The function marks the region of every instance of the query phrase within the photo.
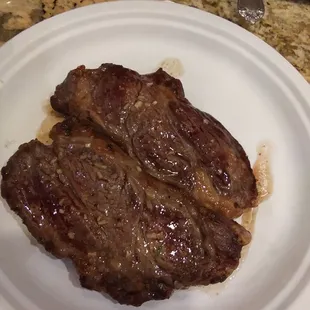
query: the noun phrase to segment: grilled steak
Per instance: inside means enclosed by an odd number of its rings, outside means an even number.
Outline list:
[[[64,82],[57,87],[55,93],[51,98],[51,105],[58,112],[77,117],[81,120],[89,120],[115,141],[133,158],[138,159],[143,169],[149,174],[162,181],[175,185],[194,197],[198,202],[207,206],[212,209],[221,211],[230,218],[238,217],[248,208],[255,207],[257,195],[256,182],[248,159],[242,147],[220,123],[210,115],[195,108],[186,100],[181,82],[173,78],[160,69],[155,73],[147,75],[142,75],[118,65],[104,64],[97,69],[86,69],[83,65],[70,72]]]
[[[241,248],[250,241],[250,234],[242,226],[218,213],[201,206],[184,196],[182,192],[176,188],[160,182],[142,171],[138,161],[131,158],[106,138],[86,126],[68,120],[55,126],[51,134],[54,141],[52,145],[43,145],[37,139],[22,145],[2,170],[1,194],[7,201],[12,210],[20,216],[30,232],[46,249],[58,258],[71,258],[80,277],[81,284],[86,288],[108,293],[118,302],[137,306],[148,300],[169,298],[174,289],[187,287],[193,285],[204,285],[224,281],[238,265]]]

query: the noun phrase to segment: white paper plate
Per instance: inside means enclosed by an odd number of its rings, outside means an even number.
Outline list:
[[[90,6],[57,16],[22,33],[0,49],[0,166],[4,164],[21,143],[33,139],[44,116],[42,106],[58,83],[62,81],[69,70],[81,64],[94,68],[104,62],[113,62],[135,69],[143,73],[155,70],[160,62],[167,57],[180,58],[185,70],[182,80],[188,99],[199,108],[210,113],[220,120],[243,145],[253,163],[256,157],[256,148],[263,140],[272,143],[272,167],[274,178],[274,194],[270,200],[260,206],[256,230],[249,254],[239,271],[215,294],[208,289],[195,289],[175,293],[170,300],[146,303],[141,309],[190,309],[235,310],[288,309],[306,284],[309,276],[310,254],[309,250],[310,240],[310,189],[310,136],[310,87],[294,68],[270,47],[246,31],[220,18],[189,7],[159,2],[117,2]],[[128,309],[112,302],[100,294],[80,288],[75,274],[69,265],[46,254],[29,236],[25,229],[9,210],[4,202],[0,209],[0,291],[2,295],[2,309],[33,310]],[[303,305],[299,309],[306,309],[309,305]]]

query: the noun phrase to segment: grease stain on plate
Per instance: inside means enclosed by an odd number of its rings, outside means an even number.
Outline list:
[[[257,183],[258,196],[257,201],[257,207],[250,209],[243,213],[241,217],[241,225],[250,232],[253,236],[255,231],[255,227],[257,215],[259,209],[259,205],[266,200],[272,195],[273,189],[273,181],[270,164],[270,159],[271,145],[267,143],[261,143],[257,148],[257,158],[253,166],[253,173],[256,179]],[[243,247],[238,267],[223,283],[219,283],[207,286],[200,286],[193,288],[204,292],[211,296],[215,296],[219,295],[222,291],[226,289],[231,281],[242,267],[242,265],[245,261],[249,252],[251,245],[251,243]]]
[[[38,140],[44,144],[48,144],[47,145],[52,143],[52,139],[49,136],[50,131],[55,124],[60,122],[64,120],[64,117],[60,114],[53,110],[50,104],[50,103],[49,99],[48,101],[44,103],[43,109],[46,115],[39,128],[37,132],[36,137]]]
[[[256,179],[258,195],[256,205],[257,203],[257,207],[249,210],[244,213],[241,218],[241,225],[250,232],[253,236],[255,229],[256,220],[257,214],[259,210],[259,205],[270,197],[273,191],[273,181],[271,171],[270,163],[270,159],[271,145],[267,143],[261,143],[257,148],[257,158],[253,166],[253,173]],[[251,243],[243,248],[241,254],[241,258],[239,268],[246,258],[249,250]]]
[[[271,148],[270,144],[264,143],[259,145],[257,149],[257,158],[253,166],[253,173],[256,179],[257,190],[258,192],[257,203],[256,201],[257,207],[253,208],[245,212],[242,216],[241,221],[241,225],[247,229],[252,234],[254,233],[256,217],[257,213],[259,209],[259,205],[266,200],[272,195],[273,189],[273,180],[271,172],[270,161],[270,156]]]
[[[257,201],[256,200],[257,207],[249,210],[244,213],[241,218],[241,225],[250,232],[253,236],[254,234],[257,215],[259,209],[259,205],[270,197],[273,191],[273,181],[271,171],[270,163],[270,159],[271,145],[267,143],[261,143],[257,148],[257,158],[253,166],[253,173],[256,179],[256,182],[258,194]],[[240,263],[237,269],[241,268],[242,263],[244,262],[248,254],[251,243],[242,248]]]
[[[273,181],[271,171],[270,163],[270,159],[271,145],[267,143],[262,143],[257,149],[258,155],[257,159],[253,167],[253,172],[255,176],[257,182],[258,198],[257,203],[258,205],[269,198],[271,196],[273,189]]]
[[[163,60],[159,66],[161,68],[170,75],[174,77],[174,78],[178,78],[182,76],[184,73],[184,69],[181,61],[177,58],[165,58],[167,59]]]
[[[9,148],[17,142],[14,140],[6,140],[4,146],[5,148]]]

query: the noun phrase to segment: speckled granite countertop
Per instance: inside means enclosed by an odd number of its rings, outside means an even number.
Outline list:
[[[308,82],[310,82],[310,5],[308,0],[265,0],[266,8],[266,14],[264,19],[259,23],[253,26],[245,23],[238,16],[236,9],[236,4],[237,0],[173,0],[176,2],[190,5],[215,14],[225,18],[242,26],[257,35],[277,50],[298,69]],[[0,0],[0,45],[21,31],[42,20],[65,11],[78,7],[105,1],[107,0]]]

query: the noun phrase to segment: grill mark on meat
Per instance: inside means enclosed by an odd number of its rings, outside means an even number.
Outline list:
[[[148,300],[169,298],[175,288],[183,288],[193,285],[205,285],[225,280],[238,265],[242,247],[250,241],[250,234],[238,224],[197,204],[183,195],[178,189],[162,183],[136,168],[138,163],[129,157],[119,148],[103,136],[90,128],[89,124],[84,125],[72,120],[67,120],[53,128],[51,136],[54,141],[52,145],[46,146],[37,141],[33,141],[20,147],[2,170],[1,194],[7,201],[12,210],[20,216],[30,232],[46,249],[59,258],[70,258],[78,272],[82,287],[107,293],[118,302],[137,306]],[[101,197],[98,188],[102,180],[106,180],[104,193]],[[74,176],[78,172],[83,175],[81,181]],[[40,219],[43,214],[45,222],[40,226]],[[96,177],[98,170],[104,179]],[[61,174],[66,181],[62,183]],[[92,192],[92,187],[98,191]]]
[[[97,69],[87,69],[83,66],[71,71],[63,83],[57,86],[55,93],[51,98],[51,105],[56,111],[77,117],[81,120],[89,120],[100,130],[109,136],[132,157],[138,160],[145,171],[160,180],[180,188],[209,208],[220,211],[230,218],[238,217],[246,210],[256,206],[255,202],[257,197],[256,181],[246,154],[241,146],[219,122],[207,113],[202,112],[195,108],[186,100],[181,82],[170,76],[161,69],[152,74],[140,75],[136,72],[114,64],[103,64]],[[87,105],[80,95],[81,89],[89,94]],[[87,87],[79,81],[88,81]],[[124,116],[124,107],[126,111]]]

